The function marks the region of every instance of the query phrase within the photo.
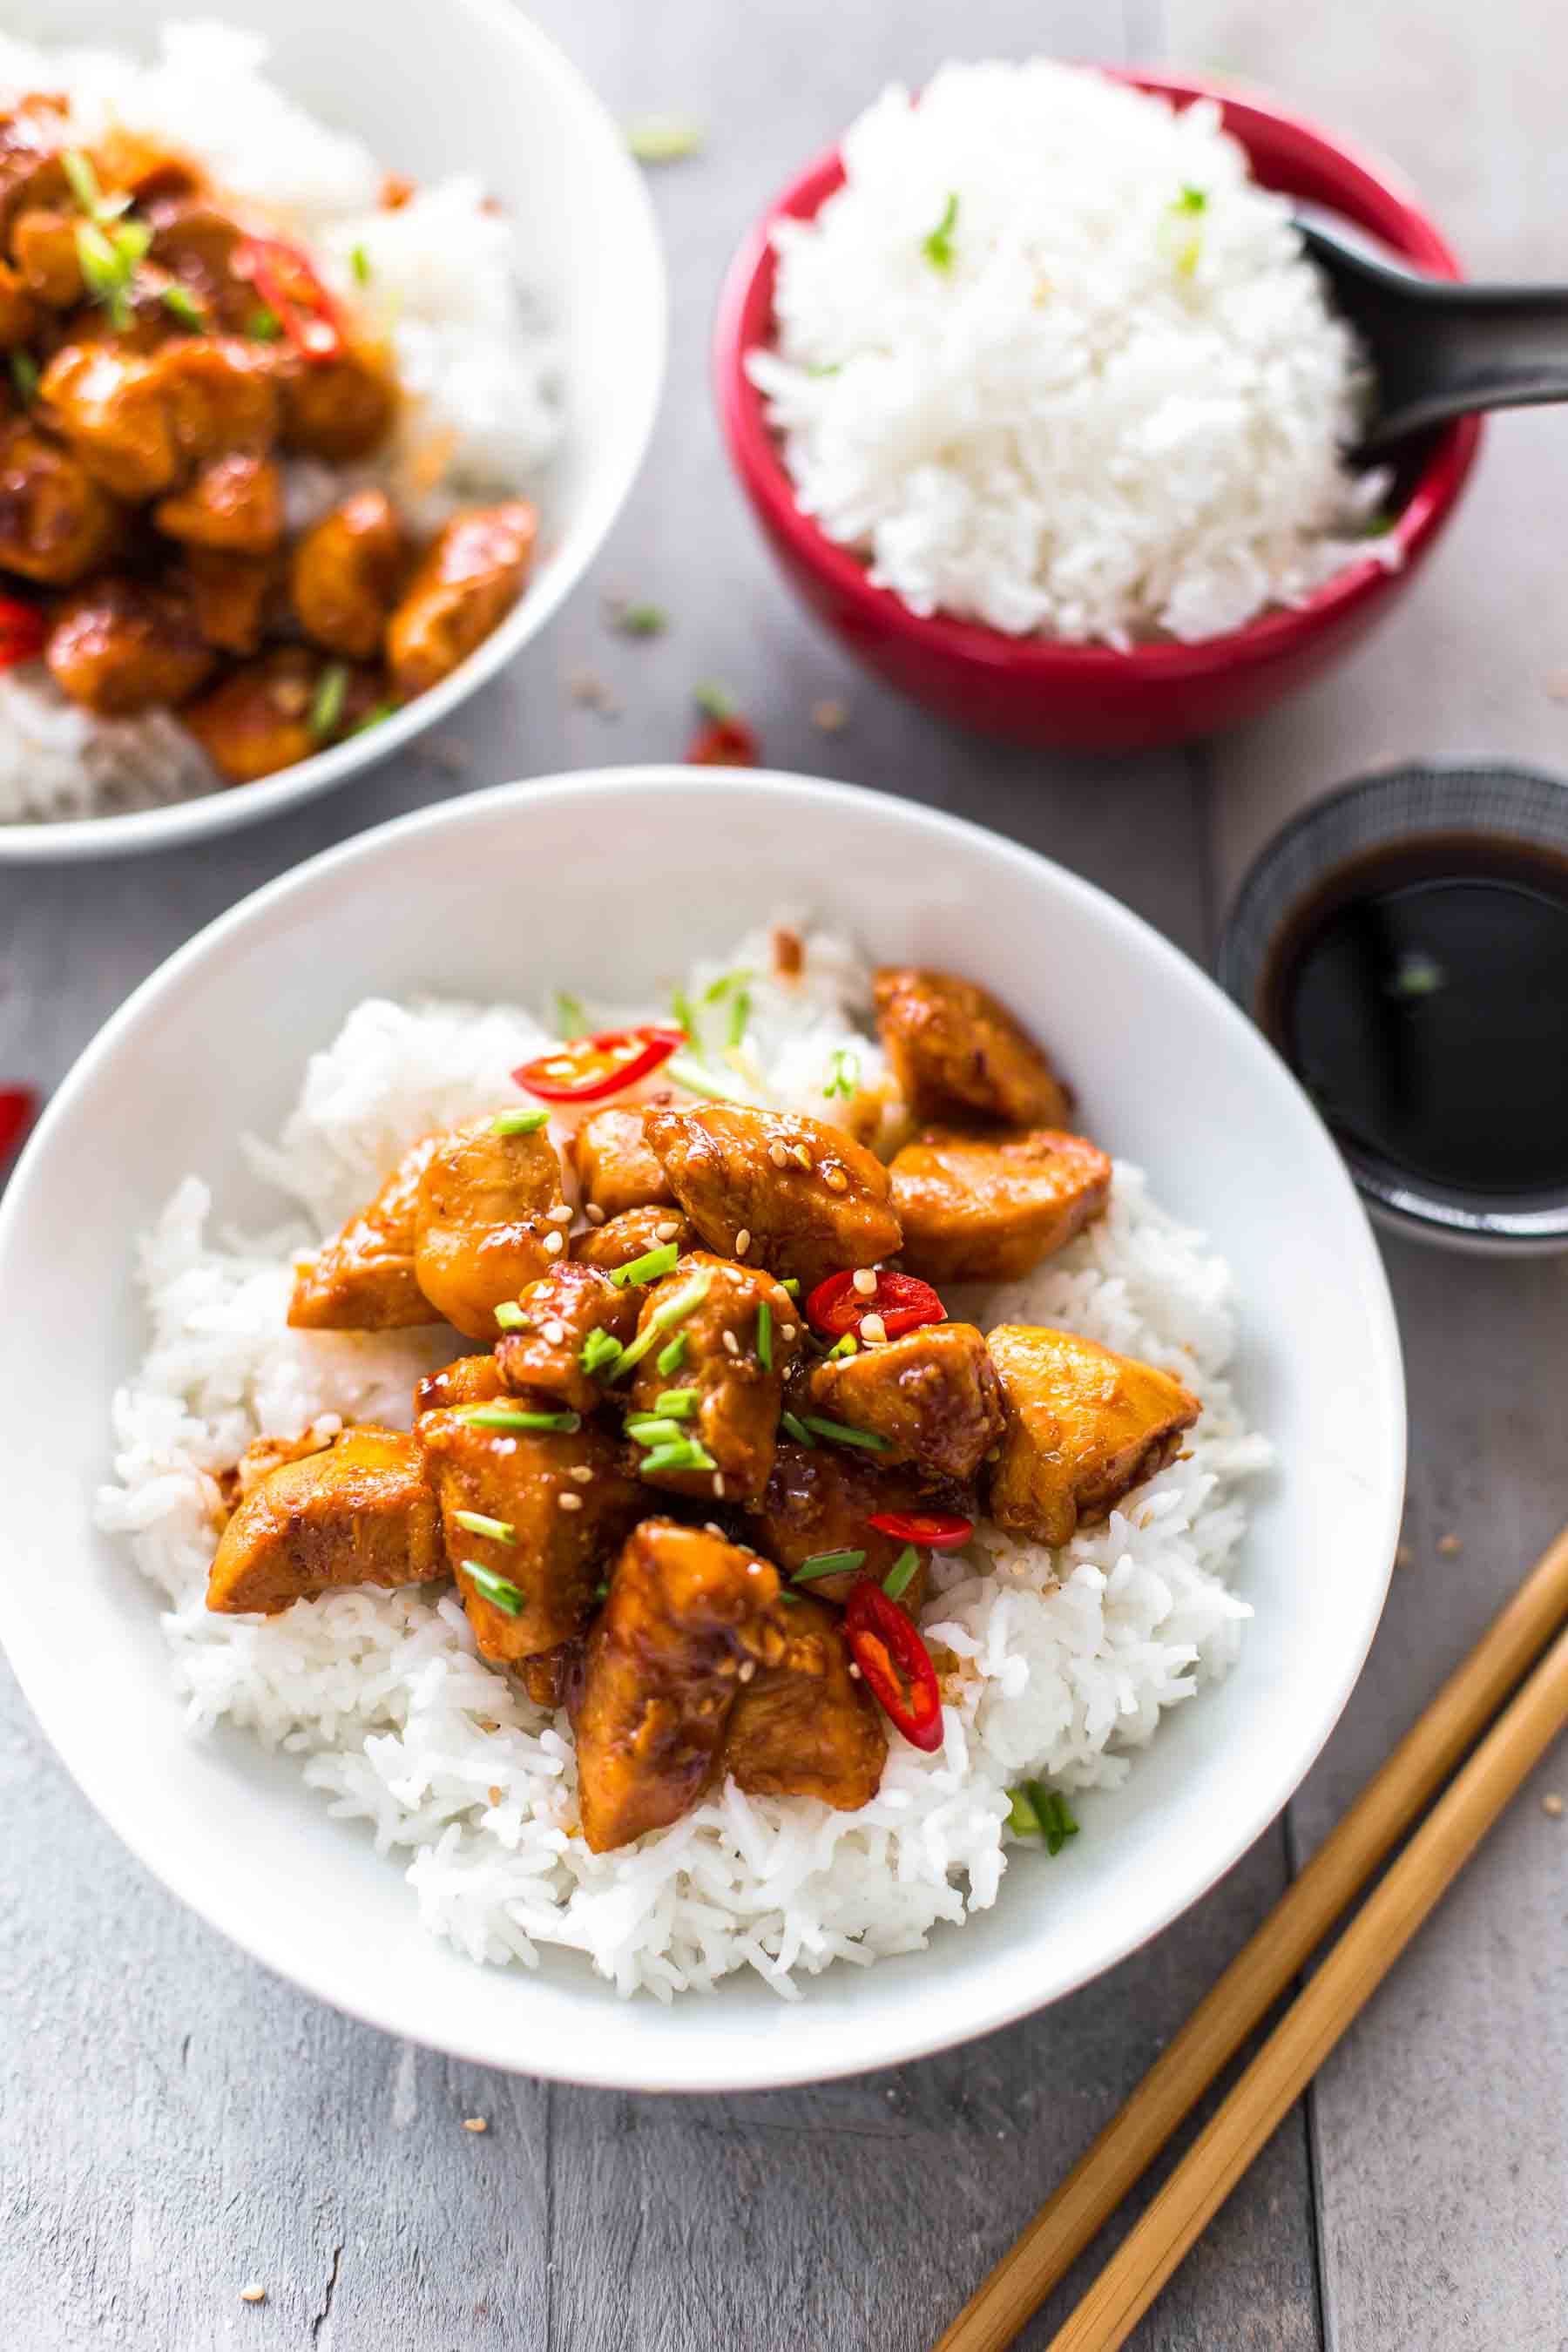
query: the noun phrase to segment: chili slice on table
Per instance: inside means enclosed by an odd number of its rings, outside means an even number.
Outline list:
[[[25,1087],[2,1087],[0,1090],[0,1165],[5,1162],[20,1143],[32,1123],[37,1110],[37,1096],[32,1088]]]
[[[942,1748],[944,1732],[940,1690],[935,1669],[922,1640],[909,1615],[873,1580],[864,1578],[853,1588],[845,1612],[845,1635],[863,1678],[889,1717],[910,1744],[928,1753]]]
[[[542,1100],[588,1104],[622,1091],[658,1068],[686,1043],[684,1032],[677,1028],[650,1024],[622,1031],[603,1033],[570,1041],[511,1072],[515,1083]]]
[[[755,730],[742,719],[731,716],[714,719],[701,729],[689,745],[684,756],[686,764],[726,766],[753,766],[759,763],[761,745]]]
[[[47,632],[42,614],[34,605],[0,594],[0,670],[35,659],[42,653]]]
[[[812,1290],[805,1302],[806,1318],[820,1333],[836,1338],[858,1333],[866,1315],[879,1315],[887,1337],[892,1339],[918,1328],[945,1321],[947,1313],[936,1291],[921,1279],[901,1272],[878,1269],[874,1292],[867,1293],[857,1286],[854,1270],[846,1270],[828,1276]]]
[[[345,340],[342,311],[304,252],[286,240],[250,236],[237,247],[230,267],[234,275],[251,283],[295,351],[307,361],[322,362],[341,357]]]
[[[940,1550],[960,1547],[970,1539],[973,1532],[973,1521],[959,1515],[911,1512],[880,1512],[868,1515],[867,1524],[899,1541]]]

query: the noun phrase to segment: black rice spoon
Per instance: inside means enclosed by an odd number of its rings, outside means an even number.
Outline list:
[[[1332,216],[1303,206],[1295,216],[1308,254],[1327,278],[1333,304],[1359,335],[1375,373],[1374,405],[1360,444],[1363,454],[1382,453],[1407,435],[1475,411],[1568,401],[1568,287],[1457,284],[1429,278],[1386,259]]]

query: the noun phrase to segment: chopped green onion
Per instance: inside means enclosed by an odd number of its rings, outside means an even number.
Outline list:
[[[660,1375],[668,1377],[675,1372],[684,1361],[689,1344],[689,1336],[684,1332],[679,1332],[659,1351],[656,1359],[656,1367]]]
[[[683,1436],[675,1441],[657,1445],[645,1455],[638,1465],[639,1474],[645,1477],[665,1470],[687,1470],[710,1472],[717,1467],[714,1458],[699,1442]]]
[[[702,1001],[708,1004],[716,1004],[756,976],[750,968],[742,968],[721,974],[711,982],[704,992]]]
[[[352,273],[356,283],[363,287],[370,282],[372,271],[369,257],[363,244],[357,244],[352,248],[349,257]]]
[[[30,404],[37,396],[40,379],[37,365],[29,353],[17,348],[9,354],[9,367],[13,383],[19,398],[26,404]]]
[[[524,1605],[524,1596],[515,1584],[479,1563],[465,1559],[460,1565],[480,1596],[510,1617],[520,1614]]]
[[[247,324],[247,334],[252,341],[273,341],[279,340],[282,333],[281,322],[269,306],[261,303],[252,311]]]
[[[608,1598],[610,1588],[608,1582],[601,1582],[595,1589],[595,1598],[596,1601],[602,1603]]]
[[[494,1136],[502,1138],[533,1133],[547,1124],[549,1114],[545,1109],[533,1108],[510,1111],[496,1116],[491,1124],[491,1131]]]
[[[700,712],[713,719],[722,721],[734,716],[737,706],[733,696],[721,683],[705,680],[693,688],[692,701]]]
[[[767,1300],[759,1303],[757,1319],[755,1345],[758,1360],[763,1370],[771,1370],[773,1367],[772,1322],[772,1311]]]
[[[77,223],[75,236],[79,262],[88,291],[108,310],[115,329],[123,330],[130,322],[130,286],[134,266],[112,243],[102,228],[89,219]]]
[[[696,1015],[689,1000],[683,987],[678,985],[671,989],[670,1002],[672,1013],[676,1023],[689,1038],[696,1039],[697,1032]]]
[[[835,376],[842,370],[843,361],[829,362],[808,362],[805,371],[808,376],[815,378],[824,378]]]
[[[108,232],[110,242],[129,269],[132,269],[145,257],[153,240],[153,230],[145,223],[127,221]]]
[[[658,1448],[682,1443],[688,1435],[679,1420],[673,1417],[649,1414],[638,1416],[628,1416],[625,1425],[626,1433],[637,1444],[647,1447]]]
[[[1048,1854],[1055,1857],[1069,1839],[1079,1833],[1079,1826],[1060,1792],[1049,1789],[1037,1780],[1007,1790],[1011,1807],[1007,1825],[1020,1835],[1043,1835]]]
[[[781,1280],[780,1286],[792,1299],[798,1300],[801,1287],[798,1277],[787,1277]]]
[[[201,331],[206,324],[206,314],[187,289],[178,283],[172,282],[162,289],[161,298],[164,307],[183,324],[194,331]]]
[[[711,1282],[710,1271],[704,1269],[672,1297],[663,1300],[649,1315],[646,1326],[624,1350],[615,1376],[618,1380],[653,1349],[659,1336],[685,1319],[707,1297]]]
[[[855,1093],[859,1084],[860,1066],[858,1055],[849,1049],[840,1048],[834,1051],[829,1066],[827,1081],[823,1089],[824,1099],[830,1099],[837,1096],[849,1097]]]
[[[700,1392],[695,1387],[666,1390],[656,1397],[656,1410],[660,1413],[678,1419],[689,1419],[695,1413],[700,1399]]]
[[[402,706],[396,699],[389,698],[375,704],[356,724],[351,731],[354,735],[362,734],[384,723],[397,713]]]
[[[906,1545],[883,1580],[882,1588],[887,1597],[895,1601],[900,1600],[921,1565],[919,1554],[914,1545]]]
[[[626,126],[626,143],[635,159],[646,165],[662,165],[684,160],[701,152],[705,135],[700,126],[689,118],[668,114],[653,114],[635,119]]]
[[[98,219],[102,205],[101,193],[94,167],[87,155],[79,150],[62,151],[59,158],[60,165],[79,208],[91,219]]]
[[[511,1524],[482,1514],[463,1510],[455,1510],[451,1515],[454,1523],[467,1531],[505,1545],[514,1545],[516,1541],[515,1528]]]
[[[727,1039],[728,1047],[731,1051],[739,1047],[742,1041],[750,1023],[752,1009],[752,998],[749,991],[743,988],[737,992],[731,1002]]]
[[[1204,211],[1207,202],[1207,194],[1204,189],[1192,184],[1184,186],[1172,209],[1187,214],[1196,214]]]
[[[589,1378],[613,1379],[619,1367],[624,1351],[623,1344],[605,1330],[595,1329],[584,1340],[579,1352],[579,1363]]]
[[[349,681],[347,667],[340,663],[330,665],[323,670],[314,694],[308,715],[308,725],[310,732],[319,739],[331,735],[342,719]]]
[[[589,1026],[585,1010],[580,999],[571,992],[557,990],[553,1000],[555,1019],[558,1034],[563,1040],[571,1041],[586,1034]]]
[[[493,1313],[498,1328],[503,1331],[514,1331],[532,1328],[531,1322],[517,1301],[503,1301],[495,1307]]]
[[[576,1432],[581,1426],[581,1415],[572,1411],[544,1412],[530,1411],[497,1404],[481,1404],[458,1408],[458,1416],[471,1426],[503,1431],[550,1431]]]
[[[661,1245],[611,1271],[609,1279],[617,1286],[623,1288],[648,1284],[672,1271],[678,1263],[680,1252],[678,1242],[671,1242]]]
[[[1415,1000],[1441,992],[1447,982],[1443,967],[1432,956],[1421,951],[1413,951],[1402,957],[1395,971],[1384,984],[1384,992],[1394,999]]]
[[[616,612],[615,625],[621,633],[632,636],[652,636],[664,633],[668,625],[668,614],[662,607],[651,602],[640,602],[621,605]]]
[[[846,1332],[827,1352],[828,1360],[841,1359],[855,1355],[858,1350],[858,1340],[853,1332]]]
[[[794,1572],[791,1582],[803,1583],[837,1574],[854,1571],[863,1565],[866,1556],[864,1549],[849,1549],[811,1556]]]
[[[692,1055],[677,1052],[665,1066],[668,1073],[689,1092],[717,1100],[751,1104],[754,1098],[745,1088],[728,1080]]]
[[[890,1441],[880,1435],[867,1432],[819,1416],[807,1415],[804,1417],[806,1427],[815,1433],[837,1442],[872,1451],[890,1451]]]
[[[922,252],[932,266],[942,271],[951,269],[954,257],[952,235],[959,211],[959,196],[956,192],[950,194],[941,220],[937,226],[922,241]]]
[[[805,1423],[791,1412],[785,1411],[781,1415],[781,1425],[788,1435],[796,1443],[809,1449],[815,1449],[816,1440]]]
[[[1178,275],[1185,278],[1190,278],[1195,275],[1201,257],[1201,240],[1194,235],[1184,242],[1175,256],[1175,266]]]

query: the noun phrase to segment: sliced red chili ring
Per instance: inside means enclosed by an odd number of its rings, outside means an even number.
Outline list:
[[[304,252],[297,247],[281,239],[252,237],[237,246],[230,267],[234,275],[250,282],[276,317],[285,338],[303,359],[319,362],[341,357],[346,342],[342,311]]]
[[[686,763],[722,766],[755,766],[759,761],[761,744],[755,730],[741,719],[731,716],[713,719],[692,739],[684,755]]]
[[[47,625],[40,612],[33,605],[7,596],[0,596],[0,670],[36,659],[42,652],[47,634]]]
[[[684,1031],[674,1027],[650,1024],[618,1032],[609,1032],[573,1040],[512,1071],[513,1082],[542,1100],[588,1104],[622,1091],[655,1070],[687,1042]]]
[[[944,1321],[947,1313],[937,1293],[925,1281],[897,1271],[879,1270],[874,1292],[866,1293],[857,1287],[853,1270],[829,1276],[811,1291],[805,1305],[808,1319],[818,1331],[836,1339],[850,1332],[858,1333],[866,1315],[879,1314],[888,1338],[895,1338],[914,1328]]]
[[[938,1550],[957,1548],[969,1541],[973,1533],[973,1522],[966,1517],[951,1514],[888,1512],[868,1514],[868,1525],[900,1541]]]
[[[928,1753],[942,1747],[944,1731],[940,1688],[933,1664],[921,1636],[908,1614],[872,1580],[863,1578],[852,1590],[845,1613],[845,1636],[864,1680],[893,1723],[912,1745]]]
[[[37,1096],[32,1088],[24,1087],[0,1087],[0,1164],[4,1162],[18,1146],[32,1123],[37,1110]]]

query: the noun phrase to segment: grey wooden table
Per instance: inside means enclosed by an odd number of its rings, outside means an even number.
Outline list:
[[[1568,1511],[1568,1263],[1500,1268],[1389,1247],[1410,1368],[1413,1438],[1406,1552],[1371,1662],[1337,1735],[1289,1814],[1194,1913],[1102,1980],[1026,2024],[933,2062],[817,2090],[690,2104],[552,2088],[456,2064],[340,2019],[247,1963],[152,1885],[76,1796],[7,1680],[1,1687],[0,2343],[9,2351],[527,2352],[921,2352],[1135,2080]],[[1391,754],[1489,750],[1568,765],[1567,423],[1549,414],[1500,424],[1465,515],[1407,607],[1359,661],[1269,721],[1222,743],[1098,770],[948,737],[848,669],[781,593],[727,479],[704,387],[704,342],[722,261],[753,210],[889,77],[918,78],[948,52],[1167,58],[1268,83],[1394,158],[1426,188],[1475,268],[1568,277],[1568,152],[1559,135],[1563,44],[1556,0],[1380,0],[1280,11],[1262,0],[861,0],[737,11],[725,0],[541,0],[536,10],[622,113],[673,107],[710,123],[709,152],[657,181],[676,295],[673,376],[652,460],[598,571],[522,665],[468,713],[444,759],[413,758],[298,814],[182,856],[0,877],[0,1075],[50,1086],[126,991],[205,919],[327,843],[473,782],[679,752],[697,678],[731,680],[778,765],[851,777],[977,817],[1106,884],[1200,958],[1245,859],[1286,813],[1315,792]],[[1568,1783],[1565,1758],[1548,1761],[1140,2329],[1140,2347],[1384,2352],[1544,2352],[1568,2346],[1568,1968],[1563,1937],[1568,1828],[1541,1800]],[[600,593],[619,586],[670,608],[669,635],[635,646],[605,631]],[[624,705],[614,720],[572,698],[577,669],[608,677]],[[814,728],[812,706],[836,697],[850,710],[841,733]],[[1043,2347],[1081,2275],[1025,2339]]]

